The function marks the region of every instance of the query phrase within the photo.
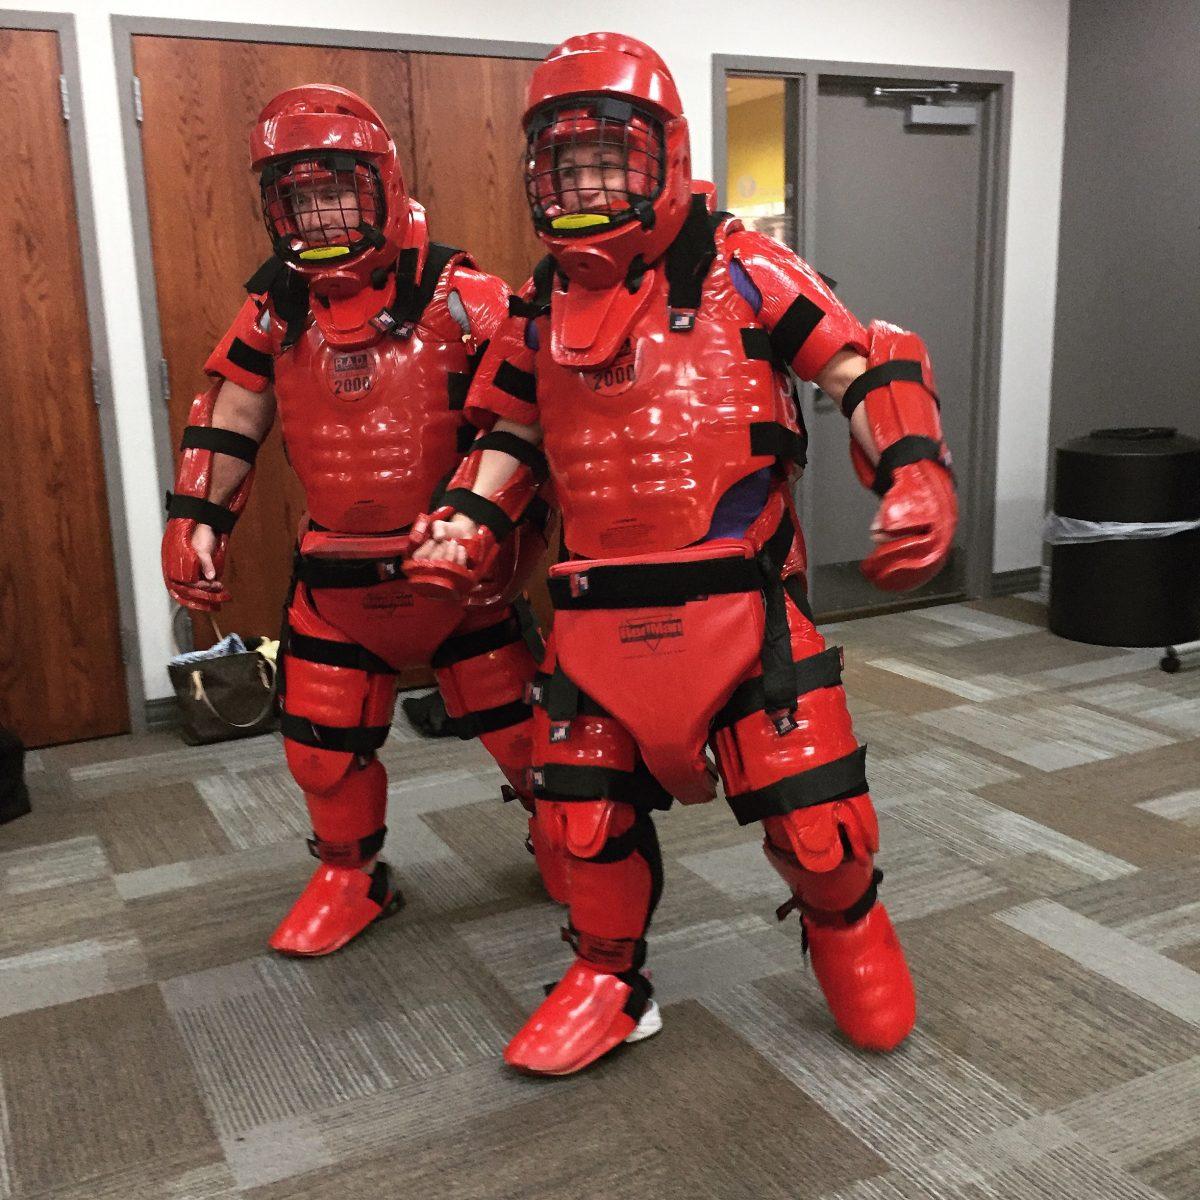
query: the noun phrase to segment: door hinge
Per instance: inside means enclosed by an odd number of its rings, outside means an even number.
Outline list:
[[[164,402],[169,402],[171,398],[171,392],[169,374],[169,366],[166,358],[160,358],[160,383],[162,398]]]
[[[69,94],[66,76],[60,74],[59,79],[59,86],[62,115],[64,121],[69,123],[70,117],[70,111]]]
[[[132,79],[133,102],[134,106],[135,117],[138,124],[143,123],[144,117],[144,113],[142,93],[142,89],[139,77],[135,76]]]
[[[101,373],[98,367],[92,366],[90,371],[93,395],[93,401],[96,407],[100,407],[101,403]]]

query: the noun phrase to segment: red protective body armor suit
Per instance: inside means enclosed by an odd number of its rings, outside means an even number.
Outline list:
[[[524,526],[503,547],[503,562],[464,604],[452,595],[434,599],[413,594],[399,564],[408,547],[407,529],[458,464],[468,437],[460,404],[476,346],[489,338],[506,312],[507,290],[502,281],[478,272],[461,252],[449,258],[419,319],[385,334],[367,322],[394,299],[394,284],[336,301],[329,314],[312,298],[314,316],[293,345],[284,347],[287,326],[266,296],[252,296],[205,369],[258,391],[268,379],[248,372],[246,348],[271,364],[287,456],[305,491],[309,519],[302,526],[281,679],[288,766],[306,795],[314,833],[312,849],[324,864],[271,939],[272,947],[289,953],[322,954],[337,949],[397,901],[389,879],[357,869],[372,862],[383,843],[387,780],[374,751],[386,737],[396,693],[393,671],[432,664],[453,726],[461,736],[478,735],[530,811],[534,807],[525,787],[531,747],[529,709],[523,696],[536,667],[510,604],[544,547],[541,532]],[[364,313],[358,337],[344,327],[350,304]],[[561,897],[563,884],[540,852],[548,886]],[[322,325],[341,318],[336,345],[329,344]],[[454,292],[468,325],[466,330],[449,305]],[[346,568],[369,573],[361,583],[337,573]],[[540,833],[531,820],[532,849],[544,850]]]
[[[314,322],[291,349],[275,361],[275,385],[288,460],[304,487],[310,517],[315,523],[340,533],[380,533],[411,525],[460,458],[455,439],[463,419],[447,402],[450,375],[467,373],[469,349],[462,330],[446,308],[446,296],[454,285],[461,295],[466,281],[482,283],[487,278],[454,263],[445,271],[420,324],[408,338],[380,335],[374,343],[349,349],[330,346]],[[483,342],[502,314],[490,296],[488,304],[470,315],[482,331],[473,335]]]
[[[554,628],[535,710],[534,790],[547,841],[568,853],[574,966],[511,1043],[505,1058],[517,1068],[551,1075],[577,1070],[626,1038],[650,1002],[639,970],[661,879],[656,843],[628,815],[648,824],[650,808],[711,798],[715,789],[703,752],[707,741],[738,822],[764,821],[766,857],[786,881],[807,929],[815,970],[838,1025],[859,1046],[890,1050],[911,1030],[915,1015],[911,979],[885,910],[875,903],[877,825],[840,681],[840,664],[803,611],[804,546],[788,498],[786,454],[800,455],[797,414],[780,360],[810,379],[841,349],[866,350],[865,331],[809,268],[776,243],[726,222],[714,230],[716,249],[691,326],[669,307],[666,273],[652,268],[648,302],[625,304],[629,322],[613,356],[595,368],[578,370],[559,335],[572,324],[554,312],[576,284],[552,291],[550,316],[533,315],[533,335],[509,325],[495,337],[467,404],[482,424],[498,416],[539,422],[571,560],[553,568]],[[724,493],[764,466],[775,473],[766,505],[741,536],[705,540]],[[779,665],[765,676],[764,623],[776,656],[789,644],[794,683],[788,704],[774,710],[763,697],[778,689]],[[763,572],[745,587],[717,585],[709,574],[683,599],[673,593],[686,569]],[[523,409],[513,398],[512,369],[534,376],[537,402]],[[753,287],[739,291],[730,272],[737,257]],[[756,289],[758,310],[744,294]]]
[[[720,497],[740,479],[775,462],[774,454],[751,454],[751,426],[774,422],[798,431],[791,389],[767,360],[746,358],[741,332],[755,322],[754,313],[733,286],[721,249],[722,231],[718,229],[718,253],[703,289],[703,317],[687,335],[669,332],[668,284],[661,266],[644,285],[649,296],[613,360],[594,370],[582,371],[557,364],[548,348],[538,354],[536,370],[544,444],[571,551],[588,559],[673,550],[704,538]]]

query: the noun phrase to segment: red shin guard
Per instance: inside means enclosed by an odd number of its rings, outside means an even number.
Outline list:
[[[652,823],[628,806],[596,801],[595,806],[611,809],[605,841],[589,847],[592,858],[570,855],[571,928],[563,933],[579,956],[505,1050],[505,1061],[517,1068],[538,1074],[563,1075],[582,1069],[623,1042],[649,1036],[661,1027],[648,980],[639,972],[645,952],[644,935],[661,889],[661,863]],[[538,801],[538,815],[551,843],[581,848],[572,836],[572,826],[592,825],[584,820],[586,805]]]
[[[813,969],[837,1025],[854,1044],[865,1049],[883,1051],[894,1049],[907,1037],[915,1023],[915,992],[904,954],[885,908],[873,899],[878,878],[871,860],[861,861],[850,858],[832,871],[817,872],[805,869],[790,851],[778,848],[769,838],[763,843],[766,856],[791,890],[796,905],[800,908]]]

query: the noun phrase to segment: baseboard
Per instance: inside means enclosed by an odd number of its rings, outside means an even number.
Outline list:
[[[147,730],[151,731],[177,728],[179,722],[178,705],[174,696],[146,700],[144,707],[144,712]]]
[[[992,573],[992,591],[995,596],[1009,595],[1024,592],[1036,592],[1042,589],[1042,567],[1035,567]]]

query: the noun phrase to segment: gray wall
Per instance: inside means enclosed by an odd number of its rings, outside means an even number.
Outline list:
[[[1066,128],[1049,447],[1052,474],[1054,448],[1065,440],[1107,425],[1176,425],[1182,432],[1200,436],[1200,375],[1195,358],[1200,332],[1200,0],[1071,0]]]

